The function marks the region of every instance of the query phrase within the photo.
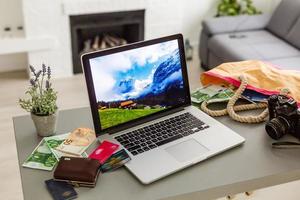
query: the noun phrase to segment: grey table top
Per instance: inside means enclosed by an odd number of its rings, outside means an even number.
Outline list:
[[[241,146],[235,148],[160,180],[149,185],[143,185],[136,179],[125,168],[109,173],[103,174],[99,177],[96,188],[77,188],[79,195],[78,199],[93,200],[97,199],[101,200],[113,199],[131,200],[158,199],[210,199],[224,196],[228,194],[233,194],[296,180],[300,178],[300,149],[294,149],[284,150],[271,148],[272,141],[267,135],[264,130],[264,124],[254,125],[237,123],[226,117],[217,118],[217,119],[241,135],[246,138],[246,142]],[[23,168],[21,165],[42,138],[36,136],[34,125],[29,115],[13,118],[23,190],[25,200],[46,200],[51,198],[45,187],[44,180],[52,178],[52,172]],[[58,122],[57,133],[63,133],[68,132],[78,127],[93,127],[91,114],[89,108],[80,108],[70,110],[60,111]]]

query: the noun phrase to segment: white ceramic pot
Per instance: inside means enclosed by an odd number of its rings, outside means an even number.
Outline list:
[[[38,135],[44,137],[50,136],[55,134],[57,118],[57,113],[51,114],[53,115],[43,116],[36,115],[32,113],[31,112],[31,117],[35,125],[36,129]]]

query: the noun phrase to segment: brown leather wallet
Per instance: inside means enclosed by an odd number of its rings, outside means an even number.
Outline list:
[[[97,179],[99,175],[100,171],[100,164],[98,160],[96,160],[88,158],[66,157],[61,157],[61,158],[54,172],[54,179],[60,181],[65,181],[75,186],[91,187],[95,187]]]

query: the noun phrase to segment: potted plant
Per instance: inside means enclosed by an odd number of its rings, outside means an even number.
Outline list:
[[[249,15],[253,15],[262,14],[262,12],[257,9],[253,4],[252,0],[220,0],[220,3],[218,4],[217,13],[216,17],[225,16],[233,16],[246,14]]]
[[[35,125],[38,135],[43,136],[47,136],[54,135],[56,126],[57,114],[57,103],[56,105],[57,97],[57,92],[53,90],[52,85],[50,81],[51,77],[51,71],[50,67],[46,67],[43,63],[41,70],[36,71],[34,67],[32,66],[29,67],[32,74],[30,81],[30,86],[25,93],[31,97],[27,99],[19,99],[19,103],[22,108],[31,113],[31,117]]]

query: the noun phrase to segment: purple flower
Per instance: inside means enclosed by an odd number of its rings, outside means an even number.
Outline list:
[[[39,70],[36,74],[36,79],[38,79],[42,72],[42,70]]]
[[[51,71],[50,66],[48,66],[47,71],[48,81],[51,77]]]
[[[29,67],[31,72],[35,75],[35,69],[31,64]]]
[[[36,85],[36,83],[34,79],[30,79],[30,83],[34,88]]]
[[[44,64],[42,64],[42,67],[43,77],[46,73],[46,65]]]
[[[46,80],[46,86],[45,86],[47,90],[50,89],[51,85],[49,81],[50,80]]]

